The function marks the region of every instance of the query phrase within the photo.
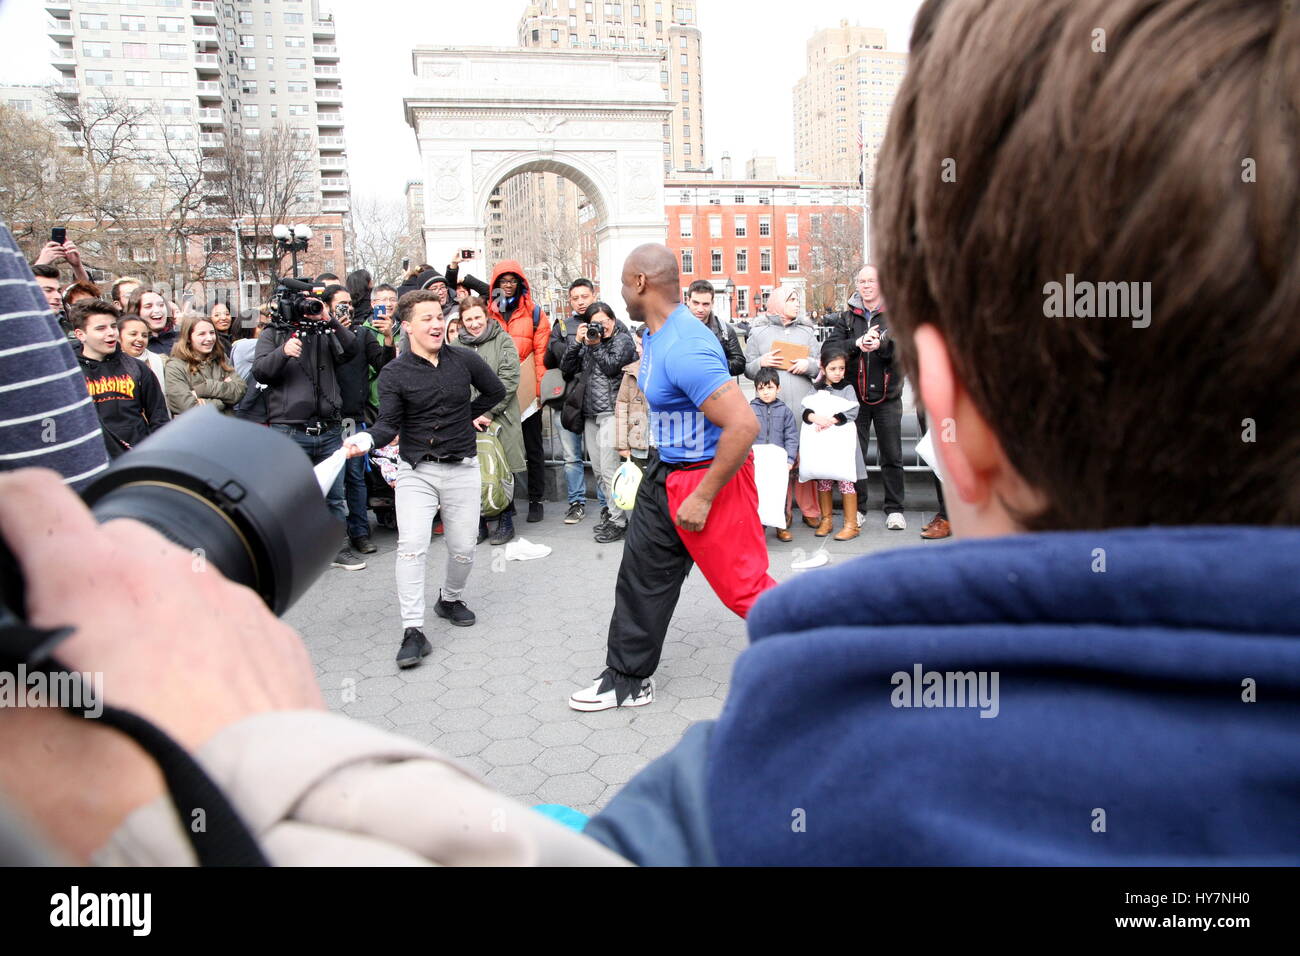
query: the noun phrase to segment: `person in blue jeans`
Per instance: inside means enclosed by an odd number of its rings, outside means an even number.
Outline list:
[[[315,466],[342,447],[344,414],[337,370],[359,352],[358,337],[322,308],[318,316],[292,320],[282,313],[258,339],[252,370],[256,380],[266,386],[267,421],[271,428],[292,438]],[[344,524],[348,518],[342,469],[326,495],[330,511]],[[344,543],[332,566],[352,571],[364,569],[367,564]]]
[[[553,325],[544,361],[546,369],[560,369],[566,350],[576,341],[577,328],[586,323],[585,313],[595,300],[594,283],[588,278],[577,278],[570,286],[568,295],[571,313],[563,322],[557,321]],[[560,425],[555,429],[560,439],[565,463],[565,477],[568,507],[564,520],[565,524],[575,524],[585,519],[586,490],[584,456],[584,432],[572,432]],[[597,496],[602,509],[602,521],[608,517],[608,506],[604,486],[597,481]]]

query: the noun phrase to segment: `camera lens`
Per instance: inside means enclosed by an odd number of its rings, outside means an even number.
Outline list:
[[[301,313],[304,317],[316,317],[323,314],[325,308],[324,304],[320,299],[307,297],[300,300],[299,305]]]
[[[191,410],[117,460],[83,494],[98,522],[127,517],[145,523],[194,556],[193,570],[200,573],[210,564],[231,580],[255,590],[277,616],[288,610],[329,566],[344,532],[329,511],[308,458],[290,439],[278,432],[220,414],[214,407]],[[17,575],[7,568],[2,588],[4,604],[19,614],[24,608],[23,586]],[[5,545],[0,544],[0,568],[12,561]]]

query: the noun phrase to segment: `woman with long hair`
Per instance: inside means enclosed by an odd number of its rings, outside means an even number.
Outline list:
[[[210,311],[210,320],[213,324],[225,353],[229,356],[234,339],[232,328],[233,320],[229,307],[225,302],[217,301],[213,305]]]
[[[138,315],[129,313],[118,319],[119,346],[123,352],[147,364],[156,377],[160,389],[165,387],[165,368],[167,357],[147,349],[150,333],[148,323]]]
[[[213,404],[222,412],[229,412],[244,395],[247,385],[227,360],[213,324],[208,317],[187,317],[182,324],[179,336],[165,370],[165,393],[169,410],[175,415],[201,404]]]
[[[352,326],[358,327],[370,321],[373,312],[371,300],[373,281],[371,274],[367,270],[359,269],[348,274],[344,284],[350,295],[353,308]]]
[[[149,350],[166,356],[170,355],[177,340],[174,312],[169,309],[166,298],[161,294],[140,285],[131,295],[125,312],[140,315],[150,327]]]

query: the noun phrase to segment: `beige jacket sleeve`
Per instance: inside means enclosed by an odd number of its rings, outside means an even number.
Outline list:
[[[538,865],[543,866],[628,866],[627,861],[591,840],[492,790],[471,772],[436,751],[354,719],[322,711],[296,711],[258,715],[226,728],[199,751],[196,758],[230,799],[276,866]],[[183,828],[202,821],[179,821],[169,798],[164,797],[134,811],[93,858],[97,865],[186,866],[196,862]]]

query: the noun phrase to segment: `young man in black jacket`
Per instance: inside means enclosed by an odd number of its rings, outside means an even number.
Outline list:
[[[903,512],[904,490],[901,432],[903,374],[894,367],[895,345],[889,332],[884,299],[875,266],[867,265],[855,277],[856,292],[849,299],[846,309],[833,320],[824,345],[841,344],[848,352],[845,380],[853,384],[860,402],[860,411],[856,419],[860,446],[865,458],[871,427],[875,426],[885,495],[883,509],[888,530],[906,530]],[[859,501],[866,507],[868,483],[865,479],[857,483]]]
[[[357,337],[358,347],[352,357],[337,366],[336,371],[340,390],[345,435],[366,429],[366,408],[369,396],[369,372],[373,369],[376,374],[396,355],[391,328],[382,345],[371,328],[353,325],[353,306],[351,294],[344,286],[334,285],[327,288],[323,294],[330,315]],[[344,471],[345,495],[347,506],[347,530],[351,549],[358,554],[372,554],[378,550],[370,540],[370,532],[364,458],[355,458],[348,461]]]
[[[441,511],[445,541],[449,554],[444,582],[434,613],[457,626],[472,626],[476,619],[461,598],[474,562],[481,503],[481,478],[478,460],[475,421],[506,398],[505,386],[482,358],[469,348],[448,348],[445,344],[445,324],[438,295],[429,290],[406,293],[399,302],[397,316],[408,347],[379,374],[380,416],[370,433],[377,448],[401,436],[396,496],[399,533],[396,576],[404,636],[396,659],[399,667],[413,667],[433,649],[423,632],[425,613],[425,568],[435,513]],[[361,446],[350,444],[350,458],[365,454]]]
[[[609,543],[623,539],[627,529],[627,512],[613,505],[612,483],[615,472],[620,465],[615,426],[615,404],[623,376],[623,367],[636,360],[636,345],[631,335],[617,320],[608,304],[596,302],[589,307],[562,359],[561,368],[566,377],[583,382],[582,416],[584,424],[584,439],[591,458],[595,475],[609,505],[607,518],[593,530],[597,543]]]
[[[553,324],[544,361],[546,369],[560,369],[566,352],[576,339],[578,329],[586,320],[586,311],[595,300],[594,284],[590,279],[581,277],[572,281],[568,293],[571,315]],[[585,518],[586,493],[583,431],[572,431],[562,425],[558,432],[564,455],[568,508],[564,520],[565,524],[576,524]],[[607,521],[608,506],[603,485],[597,480],[598,498],[602,508],[602,522]],[[566,373],[566,393],[576,382]]]
[[[733,376],[739,376],[745,373],[746,360],[735,330],[729,325],[724,325],[713,313],[715,290],[709,280],[695,280],[688,288],[687,303],[689,310],[712,331],[722,346],[727,360],[729,373]]]
[[[153,373],[146,364],[120,350],[118,346],[117,315],[111,304],[101,299],[80,300],[72,309],[70,320],[74,334],[81,345],[79,360],[86,382],[86,386],[100,419],[106,447],[111,458],[122,455],[170,420],[162,389]]]
[[[283,315],[258,337],[253,366],[254,379],[267,386],[265,391],[269,426],[291,437],[316,465],[342,447],[343,404],[336,370],[359,352],[356,335],[322,310],[321,315],[292,325]],[[347,518],[342,470],[327,495],[330,511],[343,523]],[[340,550],[332,566],[349,570],[363,570],[367,565],[345,544]]]

